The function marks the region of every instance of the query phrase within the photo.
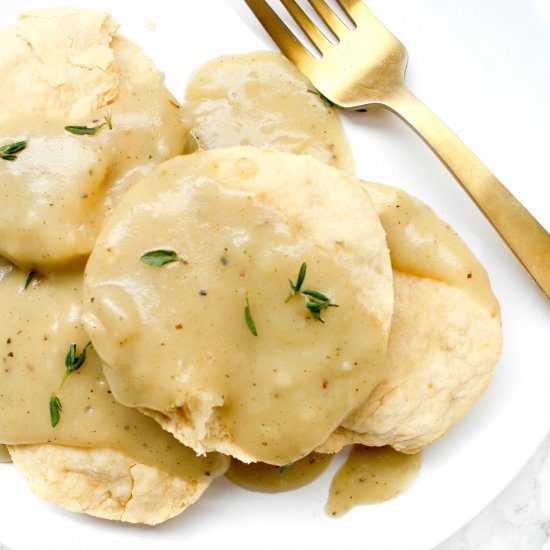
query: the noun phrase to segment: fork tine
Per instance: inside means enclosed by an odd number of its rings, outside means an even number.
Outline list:
[[[345,14],[355,23],[357,22],[356,20],[361,18],[361,15],[365,15],[369,10],[362,0],[336,0],[339,6],[343,9]]]
[[[362,19],[366,17],[374,17],[371,11],[367,7],[362,0],[337,0],[338,4],[350,19],[356,24]]]
[[[285,56],[296,65],[304,72],[308,71],[315,59],[312,55],[298,40],[269,5],[265,0],[245,0],[246,3],[265,30],[277,45]]]
[[[341,38],[346,33],[350,30],[342,21],[336,13],[326,4],[325,0],[308,0],[309,4],[312,5],[317,13],[337,38]]]
[[[297,3],[296,0],[281,0],[281,2],[287,10],[314,45],[321,54],[329,47],[333,45],[317,27]]]

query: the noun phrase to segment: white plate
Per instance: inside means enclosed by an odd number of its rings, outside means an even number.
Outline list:
[[[115,547],[139,549],[236,547],[270,549],[301,544],[324,549],[343,542],[376,549],[428,550],[466,523],[502,491],[534,451],[550,427],[550,306],[485,220],[431,152],[397,118],[386,112],[373,110],[344,117],[362,178],[401,186],[427,201],[440,215],[453,224],[487,268],[502,308],[506,346],[491,386],[474,410],[447,436],[426,451],[421,477],[415,487],[402,497],[381,505],[356,508],[338,521],[324,516],[323,509],[331,473],[301,491],[277,495],[252,494],[219,479],[199,502],[181,516],[155,529],[125,526],[66,513],[31,495],[22,477],[10,466],[0,465],[0,540],[14,550],[42,549]],[[369,0],[369,6],[408,47],[410,58],[407,81],[414,92],[431,106],[545,225],[550,228],[550,189],[548,181],[550,102],[550,75],[548,67],[550,9],[545,0],[465,0],[456,3],[432,0]],[[166,74],[170,89],[179,98],[190,71],[208,58],[223,54],[274,47],[249,14],[242,0],[119,1],[95,0],[72,0],[71,4],[109,9],[122,24],[122,32],[138,41]],[[48,6],[48,0],[3,3],[0,24],[5,26],[24,8]],[[146,29],[148,19],[156,23],[156,32]]]

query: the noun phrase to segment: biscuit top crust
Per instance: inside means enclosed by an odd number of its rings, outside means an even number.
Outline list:
[[[0,120],[4,119],[7,113],[29,114],[65,117],[78,119],[106,106],[118,97],[120,79],[111,42],[119,26],[109,14],[100,11],[63,7],[23,12],[16,23],[0,33],[0,66],[3,76],[0,85]]]
[[[127,189],[157,164],[182,152],[189,127],[177,103],[164,85],[163,77],[142,50],[132,42],[116,33],[118,26],[109,15],[99,11],[64,8],[24,13],[15,24],[0,33],[0,70],[3,76],[0,85],[0,147],[24,141],[25,146],[11,162],[0,158],[0,196],[8,208],[0,209],[0,254],[22,268],[44,270],[83,266],[104,219]],[[92,136],[71,131],[70,127],[98,129]]]
[[[385,352],[393,301],[391,270],[384,234],[368,195],[356,180],[309,157],[245,147],[197,153],[166,162],[129,192],[100,235],[86,269],[84,323],[99,354],[114,395],[124,404],[159,413],[165,419],[178,414],[181,426],[172,430],[179,439],[199,452],[222,449],[245,460],[285,464],[302,456],[324,440],[346,414],[364,400],[381,376],[380,360]],[[304,261],[308,269],[303,288],[322,292],[337,306],[321,311],[324,323],[313,318],[302,295],[285,301]],[[149,266],[139,258],[154,250],[170,250],[181,259],[162,266]],[[258,336],[254,336],[244,317],[247,302]]]

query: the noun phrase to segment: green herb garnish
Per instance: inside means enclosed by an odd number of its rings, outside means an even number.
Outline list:
[[[56,427],[59,422],[60,418],[60,411],[62,410],[62,406],[60,401],[56,394],[52,393],[49,404],[50,418],[52,427]]]
[[[86,351],[93,345],[89,341],[77,356],[76,343],[71,343],[65,358],[65,363],[66,371],[59,386],[59,390],[61,390],[66,379],[74,372],[81,368],[86,359]],[[49,406],[50,408],[50,418],[52,427],[55,427],[58,423],[60,419],[60,412],[62,409],[61,402],[55,393],[52,393]]]
[[[244,310],[245,320],[248,327],[250,331],[254,336],[258,336],[257,330],[251,315],[249,301],[247,296],[246,301],[246,305]]]
[[[301,266],[295,285],[289,277],[288,281],[293,292],[287,297],[286,302],[295,296],[300,294],[301,290],[305,277],[307,269],[307,265],[304,261]]]
[[[87,349],[93,345],[89,341],[84,347],[79,355],[76,354],[76,344],[71,342],[69,349],[65,358],[65,363],[66,371],[64,376],[58,389],[62,389],[64,383],[68,376],[69,376],[74,372],[80,369],[85,362]]]
[[[156,250],[150,251],[142,255],[139,259],[144,263],[153,266],[162,266],[168,263],[175,262],[184,262],[184,260],[177,255],[175,251],[171,250]]]
[[[22,141],[16,142],[9,144],[0,147],[0,159],[9,161],[13,161],[17,159],[17,154],[26,148],[27,144],[26,140]]]
[[[331,307],[340,307],[336,304],[333,304],[328,297],[319,292],[310,290],[302,291],[302,294],[304,297],[306,307],[308,308],[313,318],[320,321],[324,323],[324,319],[320,316],[320,312],[324,309]]]
[[[35,277],[36,273],[35,271],[30,271],[25,281],[24,286],[24,291],[28,287],[34,277]]]
[[[93,127],[83,126],[75,126],[73,125],[65,126],[65,130],[71,133],[78,135],[96,135],[104,126],[108,126],[109,129],[112,129],[112,115],[104,115],[104,122],[98,125]]]
[[[334,106],[334,102],[333,102],[317,90],[308,89],[307,92],[310,93],[314,94],[319,96],[321,100],[326,106],[330,108]]]
[[[286,464],[286,465],[280,467],[279,470],[279,474],[283,474],[290,468],[290,464]]]
[[[290,278],[288,280],[292,291],[290,295],[287,297],[286,302],[298,295],[302,296],[306,307],[310,312],[312,317],[320,322],[324,323],[324,320],[321,316],[321,311],[330,307],[339,307],[338,305],[331,302],[330,298],[320,292],[313,290],[301,290],[306,275],[307,267],[306,262],[302,263],[295,285]]]
[[[59,386],[59,390],[61,390],[67,377],[80,368],[85,362],[87,349],[91,347],[91,342],[88,342],[84,347],[79,355],[76,354],[76,344],[72,343],[70,344],[68,353],[65,358],[65,363],[66,371]],[[60,417],[60,413],[62,409],[61,402],[55,393],[52,393],[49,404],[51,424],[53,428],[59,423]]]
[[[105,122],[94,127],[78,126],[65,126],[65,130],[71,133],[78,135],[95,135],[103,127],[108,124]]]

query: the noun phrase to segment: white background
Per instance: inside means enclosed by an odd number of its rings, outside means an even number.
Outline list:
[[[277,495],[245,493],[223,479],[217,481],[201,500],[179,518],[155,529],[119,525],[68,514],[30,495],[23,480],[11,466],[0,466],[0,540],[13,550],[67,548],[91,549],[99,546],[143,549],[229,547],[269,549],[302,545],[324,549],[343,544],[377,549],[429,549],[459,528],[496,497],[529,458],[550,427],[550,305],[445,169],[422,142],[392,114],[370,108],[368,113],[344,116],[356,157],[359,177],[400,186],[425,200],[460,233],[487,268],[503,311],[505,349],[491,386],[476,408],[447,436],[427,450],[420,480],[408,494],[383,505],[358,508],[337,521],[324,516],[323,508],[333,467],[324,477],[302,491]],[[550,6],[542,0],[369,0],[368,5],[407,47],[411,58],[406,78],[411,90],[437,112],[546,227],[550,228],[549,134],[550,112]],[[72,0],[73,5],[102,7],[112,12],[122,25],[122,32],[138,41],[166,74],[169,88],[180,99],[188,75],[200,62],[217,55],[274,47],[254,21],[241,0],[120,1]],[[21,9],[50,5],[42,0],[1,6],[0,25],[6,25]],[[149,20],[156,23],[156,31],[150,32],[144,24]]]

